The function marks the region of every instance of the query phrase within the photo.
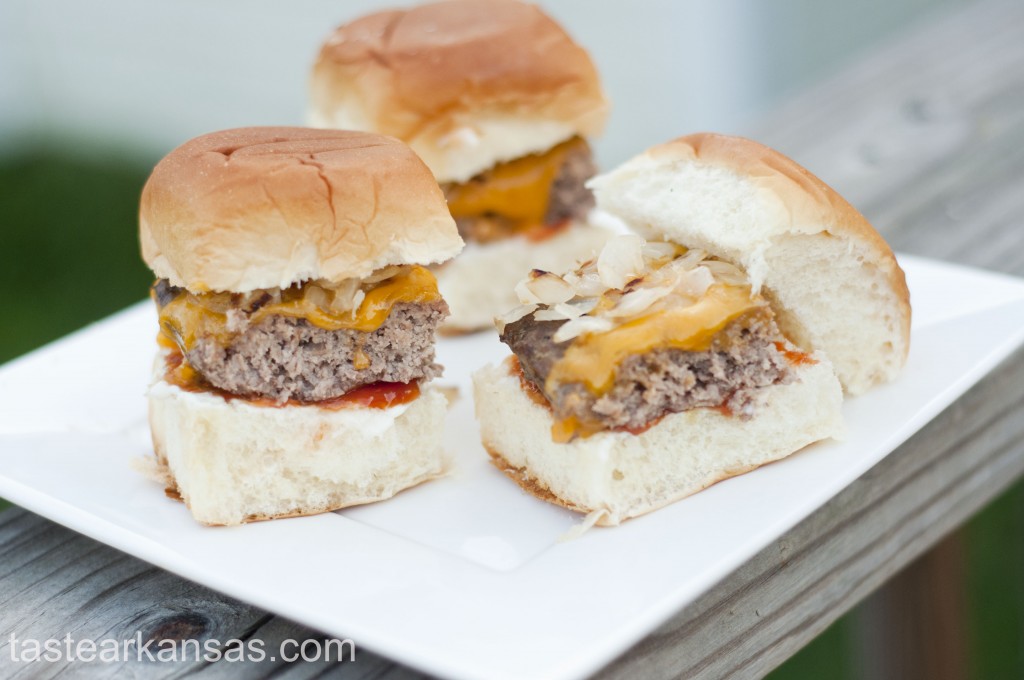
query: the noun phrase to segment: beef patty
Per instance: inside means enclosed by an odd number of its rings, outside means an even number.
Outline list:
[[[340,396],[357,387],[376,382],[406,382],[432,379],[440,374],[441,368],[435,361],[434,339],[436,329],[448,314],[448,307],[442,299],[429,303],[401,303],[394,305],[382,325],[372,332],[323,329],[304,319],[271,314],[254,324],[248,323],[245,313],[239,310],[228,311],[227,327],[234,332],[226,345],[214,337],[198,337],[184,355],[188,363],[212,385],[238,395],[286,400],[317,401]],[[161,280],[153,287],[158,305],[163,306],[173,299],[178,291]]]
[[[787,361],[774,342],[782,337],[772,319],[765,314],[752,313],[735,320],[718,335],[708,351],[698,352],[666,348],[628,357],[618,367],[611,390],[597,397],[582,383],[565,383],[548,392],[545,382],[555,363],[565,354],[571,342],[555,343],[551,338],[563,321],[536,321],[531,315],[507,325],[500,338],[517,356],[525,378],[544,394],[558,418],[576,417],[582,423],[598,423],[603,428],[642,429],[664,415],[700,407],[726,407],[741,417],[749,416],[755,389],[791,380]]]

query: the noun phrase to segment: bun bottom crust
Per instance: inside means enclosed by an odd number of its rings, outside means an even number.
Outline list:
[[[562,273],[573,269],[578,262],[596,256],[612,233],[605,229],[576,222],[557,235],[539,242],[532,242],[521,236],[485,244],[469,243],[460,255],[435,270],[439,288],[450,309],[450,315],[442,325],[441,332],[446,335],[456,335],[494,328],[494,317],[517,307],[520,303],[514,291],[515,286],[535,268]]]
[[[386,499],[407,488],[445,474],[448,466],[440,444],[448,402],[440,392],[427,388],[412,402],[384,409],[355,406],[335,410],[309,406],[264,407],[237,400],[228,401],[214,394],[186,392],[159,379],[149,390],[149,417],[157,463],[164,468],[168,495],[182,500],[198,522],[209,525],[234,525],[252,521],[315,514]]]
[[[844,430],[841,412],[842,390],[829,362],[817,354],[818,363],[794,368],[798,380],[760,390],[760,408],[755,416],[747,421],[706,407],[666,416],[643,433],[608,432],[562,444],[551,441],[552,414],[523,391],[518,376],[510,374],[508,361],[481,369],[473,375],[475,404],[483,442],[495,465],[530,494],[581,513],[602,512],[597,524],[611,526],[662,507],[697,492],[717,482],[783,458],[819,440],[841,436]]]

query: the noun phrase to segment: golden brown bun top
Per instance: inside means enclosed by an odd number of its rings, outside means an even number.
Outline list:
[[[364,276],[386,265],[439,263],[454,256],[463,246],[441,191],[429,170],[407,146],[395,139],[368,133],[283,127],[255,127],[220,131],[200,136],[178,147],[157,164],[143,189],[139,216],[142,257],[158,276],[196,292],[215,291],[245,292],[260,288],[286,287],[297,282],[318,278],[333,281]]]
[[[544,149],[572,136],[598,134],[608,111],[596,70],[586,51],[538,7],[513,0],[447,0],[406,9],[386,11],[366,16],[338,28],[321,49],[312,77],[312,117],[316,126],[371,130],[396,137],[411,144],[443,181],[465,173],[461,167],[450,172],[432,159],[446,147],[459,144],[461,131],[477,135],[477,144],[487,148],[492,163]],[[538,131],[539,141],[525,136],[509,148],[488,142],[491,125],[501,125],[509,117],[559,129]],[[524,134],[512,129],[513,137]]]
[[[784,154],[749,139],[701,132],[652,147],[611,172],[591,180],[599,208],[618,216],[644,236],[669,239],[687,247],[700,248],[743,267],[756,289],[764,289],[776,309],[782,330],[803,349],[826,351],[848,393],[856,394],[897,377],[909,349],[911,310],[905,276],[888,244],[861,213],[821,180]]]

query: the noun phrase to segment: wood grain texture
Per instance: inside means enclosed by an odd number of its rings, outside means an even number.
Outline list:
[[[381,677],[414,678],[421,676],[363,650],[356,650],[354,663],[343,653],[344,662],[299,662],[269,661],[269,656],[285,640],[324,640],[323,635],[200,586],[18,508],[0,513],[0,678],[170,678],[188,674],[203,678],[271,677],[304,678],[339,675],[351,680]],[[70,633],[72,639],[154,640],[151,653],[157,655],[160,640],[239,641],[261,640],[268,657],[262,663],[226,662],[154,662],[134,654],[127,661],[115,663],[16,663],[11,660],[10,637],[13,632],[19,640],[61,638]],[[294,655],[294,646],[285,650]]]
[[[979,2],[928,24],[860,60],[843,73],[792,100],[752,135],[791,154],[860,207],[898,250],[1024,275],[1024,96],[1024,3],[1014,0]],[[808,519],[774,543],[603,671],[603,678],[664,677],[759,677],[771,670],[1024,474],[1024,352],[1017,353],[923,430]],[[7,636],[131,637],[137,630],[145,637],[262,639],[269,650],[285,639],[320,639],[317,633],[198,586],[18,509],[0,514],[0,677],[226,677],[342,675],[347,678],[419,677],[414,673],[360,649],[355,664],[173,664],[148,663],[10,666]]]

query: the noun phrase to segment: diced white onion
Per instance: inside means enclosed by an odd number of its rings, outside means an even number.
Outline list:
[[[393,265],[391,266],[387,266],[373,272],[362,280],[363,283],[372,284],[391,278],[397,275],[408,267],[401,265]]]
[[[621,289],[631,280],[640,276],[644,273],[645,267],[642,250],[645,243],[644,239],[636,235],[619,235],[611,238],[603,248],[598,258],[597,265],[598,272],[601,282],[609,289]]]
[[[503,332],[506,325],[517,321],[534,312],[537,308],[537,304],[528,304],[519,306],[501,315],[495,317],[494,322],[499,332]]]
[[[716,260],[707,260],[702,263],[714,276],[715,280],[725,284],[736,285],[745,285],[749,283],[747,276],[737,267],[727,262]]]
[[[558,309],[552,307],[541,309],[534,313],[534,318],[538,321],[566,321],[571,318]]]
[[[330,306],[331,311],[338,312],[345,312],[353,309],[355,296],[360,289],[360,284],[359,280],[350,278],[343,281],[335,287],[333,299]]]
[[[563,324],[554,334],[552,340],[557,343],[571,340],[584,334],[605,332],[612,329],[615,325],[610,319],[591,316],[581,316]]]
[[[643,313],[656,302],[672,292],[672,286],[660,286],[658,287],[641,287],[624,294],[615,306],[604,314],[610,317],[617,318],[633,316]]]
[[[605,292],[608,288],[602,282],[596,271],[589,271],[579,277],[575,285],[576,294],[583,297],[599,296]]]
[[[567,304],[579,312],[576,316],[589,313],[596,307],[600,299],[596,297],[589,297],[587,298],[578,298],[564,304]]]
[[[529,279],[523,279],[516,284],[514,291],[522,305],[536,305],[540,303],[539,299],[527,285]]]
[[[365,292],[359,288],[353,296],[351,312],[353,318],[354,318],[365,297]]]
[[[689,271],[683,272],[679,275],[676,286],[676,290],[685,295],[698,299],[704,295],[708,289],[715,281],[709,269],[703,265],[701,265]]]
[[[690,249],[683,255],[672,262],[671,264],[675,269],[688,270],[693,268],[706,258],[706,252],[700,249]]]
[[[571,286],[559,276],[549,272],[539,273],[535,271],[530,277],[522,282],[539,304],[551,305],[566,302],[574,296],[575,292]]]
[[[306,301],[324,310],[329,309],[330,305],[330,296],[326,290],[315,284],[310,283],[305,286],[303,291],[303,295]]]
[[[677,246],[671,243],[660,241],[650,241],[645,244],[642,249],[642,253],[645,258],[651,260],[662,260],[670,258],[675,254]]]

